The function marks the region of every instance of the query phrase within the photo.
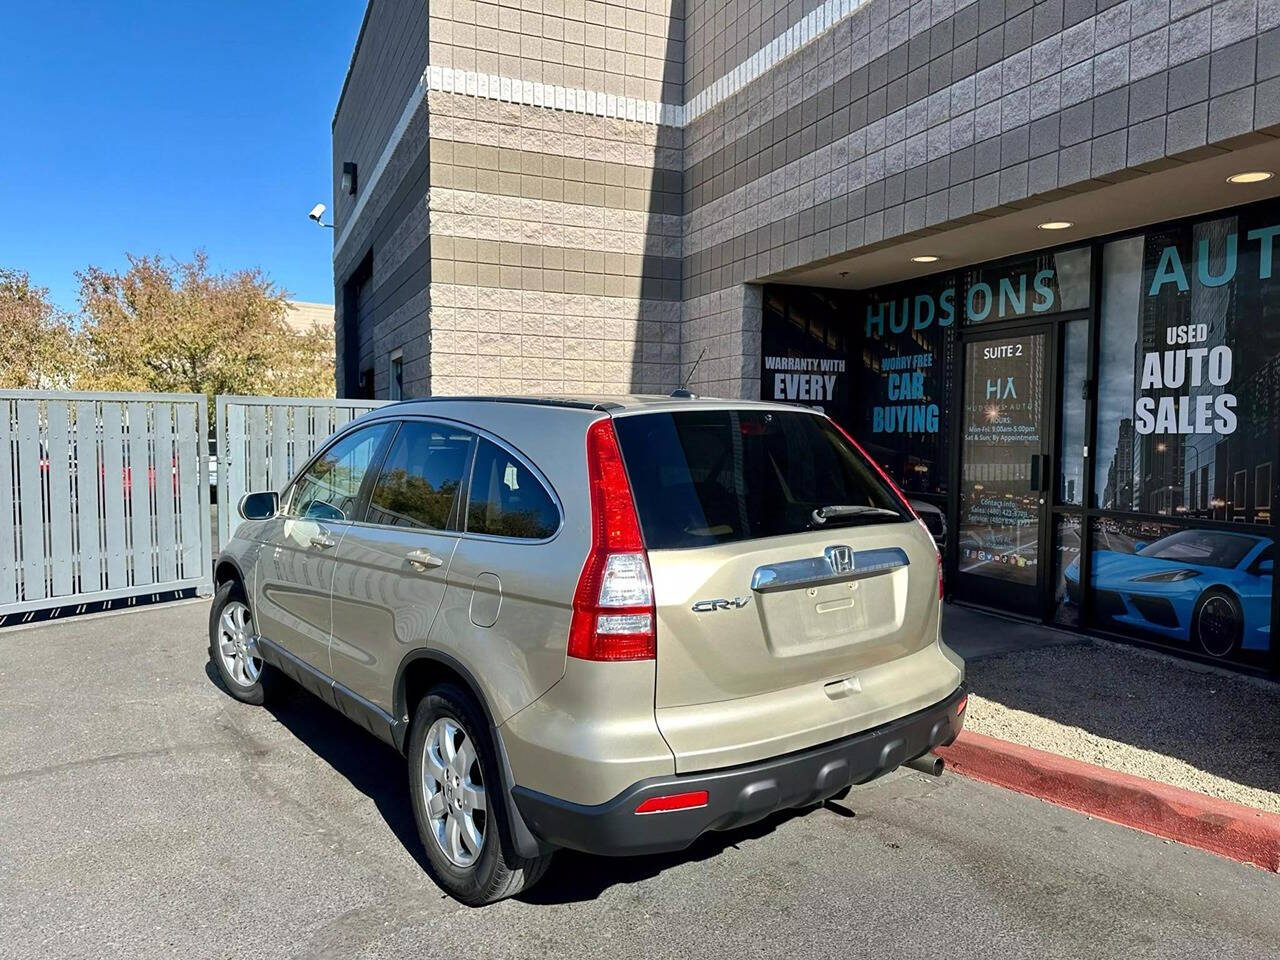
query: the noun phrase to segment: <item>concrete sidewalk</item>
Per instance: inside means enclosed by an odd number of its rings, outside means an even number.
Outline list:
[[[945,642],[971,665],[978,661],[1009,654],[1060,646],[1088,643],[1087,638],[1073,633],[990,613],[956,603],[948,603],[943,606],[943,635]]]
[[[1280,684],[1223,670],[1155,652],[1006,619],[951,604],[944,609],[944,636],[965,657],[971,695],[966,727],[977,733],[1280,814]]]

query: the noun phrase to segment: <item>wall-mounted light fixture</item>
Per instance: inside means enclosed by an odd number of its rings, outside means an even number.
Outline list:
[[[357,193],[358,186],[357,163],[348,161],[343,163],[341,182],[341,190],[348,195],[353,196]]]

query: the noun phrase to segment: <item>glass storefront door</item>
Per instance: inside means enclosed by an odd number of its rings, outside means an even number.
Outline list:
[[[977,336],[965,339],[960,441],[960,467],[956,597],[1038,617],[1043,609],[1043,591],[1050,555],[1046,506],[1050,490],[1050,459],[1053,407],[1048,401],[1054,370],[1051,327],[1039,325],[996,335]]]

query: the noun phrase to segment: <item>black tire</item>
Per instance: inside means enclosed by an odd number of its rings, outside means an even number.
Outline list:
[[[209,626],[209,658],[225,689],[236,699],[251,705],[262,705],[270,696],[277,682],[273,668],[256,658],[249,658],[258,665],[258,674],[247,682],[248,676],[237,672],[229,658],[220,653],[220,641],[222,616],[229,606],[236,604],[242,605],[248,612],[248,625],[252,627],[252,612],[244,589],[238,581],[230,580],[221,585],[216,592],[210,611]]]
[[[453,684],[442,684],[430,690],[414,712],[408,743],[409,787],[416,825],[427,856],[427,872],[440,888],[466,906],[483,906],[510,897],[532,886],[545,872],[551,861],[551,854],[525,860],[514,853],[505,797],[487,721],[471,694]],[[470,865],[456,864],[446,852],[427,809],[428,788],[423,778],[428,736],[435,724],[443,719],[460,726],[464,740],[471,740],[476,759],[470,779],[479,772],[485,796],[482,842]]]
[[[1242,609],[1238,598],[1228,590],[1221,588],[1212,588],[1204,592],[1197,602],[1192,620],[1192,635],[1204,653],[1216,658],[1225,658],[1233,652],[1241,641],[1244,626]]]

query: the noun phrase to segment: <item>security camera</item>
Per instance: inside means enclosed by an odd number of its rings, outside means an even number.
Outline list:
[[[311,210],[308,216],[312,220],[318,224],[322,223],[322,218],[327,208],[324,204],[318,202]]]

